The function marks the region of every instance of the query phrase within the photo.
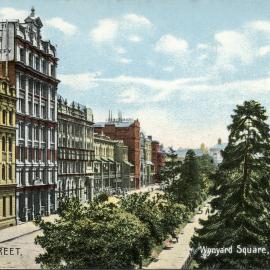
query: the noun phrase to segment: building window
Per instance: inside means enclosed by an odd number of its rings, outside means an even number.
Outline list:
[[[30,124],[28,127],[28,140],[32,140],[32,127]]]
[[[6,217],[6,198],[4,195],[3,200],[3,217]]]
[[[24,64],[25,63],[26,57],[26,52],[25,48],[20,48],[20,62],[21,60]]]
[[[46,60],[44,59],[42,64],[43,72],[43,73],[48,74],[48,64]]]
[[[13,166],[9,165],[9,178],[11,181],[12,177],[12,167]]]
[[[54,143],[55,139],[55,130],[53,129],[51,129],[51,136],[50,138],[51,140],[50,139],[51,143]]]
[[[19,122],[19,127],[18,132],[19,130],[18,134],[19,133],[18,135],[20,139],[23,139],[25,135],[24,130],[25,132],[25,130],[23,122]]]
[[[43,128],[41,133],[42,135],[42,142],[46,142],[46,130],[47,129]]]
[[[13,198],[11,195],[9,198],[10,206],[9,204],[10,207],[9,208],[10,212],[10,216],[14,215],[13,214]]]
[[[38,103],[34,103],[34,115],[37,117],[39,117],[39,104]]]
[[[20,89],[25,90],[26,88],[26,76],[25,75],[21,75],[20,78]]]
[[[37,162],[38,162],[38,148],[35,148],[34,151],[34,161]]]
[[[50,158],[51,162],[54,162],[54,157],[53,150],[50,150],[49,155],[50,153]]]
[[[46,119],[46,109],[45,104],[42,104],[41,109],[41,118]]]
[[[29,147],[28,150],[28,161],[31,162],[32,162],[32,148]]]
[[[3,121],[2,119],[4,126],[6,123],[6,115],[7,115],[5,110],[4,109],[2,113]]]
[[[50,116],[51,120],[54,120],[54,108],[51,108],[50,111]]]
[[[29,66],[33,67],[33,53],[29,52]]]
[[[29,78],[28,83],[29,81],[29,85],[28,92],[32,94],[33,93],[33,89],[34,83],[32,78]]]
[[[30,98],[28,102],[28,107],[29,115],[32,115],[33,114],[32,105],[32,101]]]
[[[12,151],[12,139],[13,138],[9,137],[9,153],[13,152]]]
[[[34,129],[34,140],[37,141],[39,140],[39,130],[38,126],[35,126]]]
[[[2,179],[5,180],[6,178],[6,173],[5,166],[3,163],[2,168]]]
[[[22,162],[25,160],[25,152],[23,151],[25,151],[23,146],[19,146],[19,161]]]
[[[25,95],[21,95],[20,93],[20,96],[18,100],[18,110],[20,113],[24,113],[25,111]]]
[[[51,76],[55,78],[56,76],[56,66],[55,65],[51,65]]]
[[[32,183],[33,181],[33,174],[32,170],[29,170],[28,177],[29,186],[30,185],[34,184]]]
[[[9,113],[9,124],[12,125],[13,123],[13,113],[11,110]]]
[[[36,57],[36,70],[39,71],[40,71],[40,61],[39,57]]]
[[[42,149],[42,161],[45,162],[46,160],[46,149]]]
[[[40,90],[41,86],[40,82],[36,82],[35,85],[35,95],[39,95],[38,96],[40,95]]]
[[[5,152],[6,150],[6,141],[4,135],[2,138],[2,151]]]

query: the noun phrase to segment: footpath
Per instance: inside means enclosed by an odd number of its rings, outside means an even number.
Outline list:
[[[193,217],[192,222],[187,224],[181,231],[181,232],[178,236],[178,243],[172,243],[170,248],[165,249],[161,252],[156,260],[151,263],[143,269],[182,269],[185,265],[186,261],[189,259],[190,253],[190,247],[189,247],[191,239],[194,233],[195,229],[200,227],[199,223],[199,219],[207,219],[208,214],[207,216],[206,212],[207,206],[204,206],[201,214],[197,214]]]
[[[9,227],[1,230],[0,237],[0,243],[4,243],[21,237],[26,235],[31,234],[37,231],[41,230],[39,227],[34,224],[34,222],[28,222],[17,225]],[[46,221],[54,221],[57,216],[58,215],[51,215],[49,216],[41,218]]]

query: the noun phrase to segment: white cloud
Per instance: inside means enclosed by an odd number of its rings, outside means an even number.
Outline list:
[[[263,32],[270,33],[270,21],[260,20],[255,20],[257,21],[253,21],[246,24],[246,26],[254,30]]]
[[[268,45],[266,46],[260,47],[258,50],[257,56],[258,55],[260,57],[262,57],[268,54],[269,54],[270,50],[270,45]]]
[[[168,34],[161,37],[155,46],[155,50],[158,52],[161,52],[167,54],[178,55],[182,55],[186,53],[188,48],[188,44],[186,40],[179,38],[176,37]]]
[[[239,32],[233,31],[223,31],[215,34],[215,39],[217,43],[217,48],[216,46],[217,53],[217,57],[216,61],[217,67],[226,70],[230,70],[234,69],[234,61],[239,59],[241,63],[248,64],[252,62],[253,58],[253,51],[251,43],[249,39],[243,34]]]
[[[131,37],[130,35],[128,39],[130,42],[137,43],[141,42],[142,39],[140,39],[142,38],[136,35],[131,35]]]
[[[71,74],[61,74],[57,77],[61,80],[61,84],[69,86],[69,87],[74,89],[78,89],[78,85],[80,88],[80,90],[87,90],[95,87],[98,85],[96,81],[97,77],[101,75],[101,73],[100,72],[94,72],[96,73],[91,73]]]
[[[24,10],[16,9],[10,7],[6,7],[4,8],[0,8],[0,18],[1,20],[12,19],[19,19],[20,21],[24,21],[25,18],[29,15],[30,15],[30,10],[28,11]]]
[[[181,78],[173,80],[161,80],[150,78],[138,77],[134,77],[122,75],[117,77],[109,78],[102,78],[98,76],[101,74],[91,73],[84,73],[82,74],[67,74],[59,76],[62,85],[66,85],[72,88],[77,88],[79,84],[81,88],[86,90],[97,86],[103,83],[109,83],[110,85],[114,84],[116,87],[132,89],[136,88],[141,90],[145,92],[150,90],[155,91],[155,94],[149,97],[148,102],[158,102],[167,99],[173,91],[184,89],[195,84],[209,80],[209,77],[193,77]]]
[[[120,64],[121,63],[124,64],[128,64],[132,62],[132,60],[127,58],[123,58],[125,57],[119,59]]]
[[[130,27],[130,26],[137,27],[151,27],[152,25],[152,24],[146,17],[135,14],[128,14],[123,16],[122,25]]]
[[[113,40],[116,36],[118,31],[119,25],[118,21],[116,20],[108,19],[104,19],[99,21],[97,27],[91,30],[90,32],[90,36],[93,42],[94,41],[96,43],[109,42]]]
[[[127,14],[120,18],[116,19],[107,18],[103,19],[98,22],[97,26],[90,31],[90,36],[93,42],[100,44],[113,41],[117,38],[121,38],[128,39],[132,42],[140,42],[141,38],[137,35],[133,34],[133,30],[135,32],[140,29],[144,30],[152,26],[151,22],[145,17],[134,14]]]
[[[132,88],[127,90],[126,90],[122,92],[119,96],[120,100],[118,101],[121,103],[136,103],[140,101],[141,100],[143,99],[140,99],[140,96],[137,90]]]
[[[59,30],[65,34],[70,36],[75,34],[77,30],[77,27],[74,25],[70,23],[59,17],[54,17],[45,21],[45,25],[49,27],[55,28]]]

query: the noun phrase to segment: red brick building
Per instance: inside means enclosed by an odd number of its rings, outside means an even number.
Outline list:
[[[102,133],[112,139],[119,140],[123,140],[124,144],[128,147],[128,159],[134,166],[134,171],[135,181],[134,185],[138,190],[140,187],[140,124],[139,120],[123,119],[120,117],[116,119],[109,118],[108,122],[99,122],[94,125],[94,131],[100,134]]]
[[[159,180],[158,177],[161,167],[164,166],[165,162],[165,154],[162,150],[159,142],[157,141],[152,141],[152,162],[154,165],[154,178],[157,182]]]

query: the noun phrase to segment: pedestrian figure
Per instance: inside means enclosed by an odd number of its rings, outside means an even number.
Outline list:
[[[178,237],[175,233],[174,230],[171,235],[172,235],[172,238],[176,239],[177,244],[178,242]]]

